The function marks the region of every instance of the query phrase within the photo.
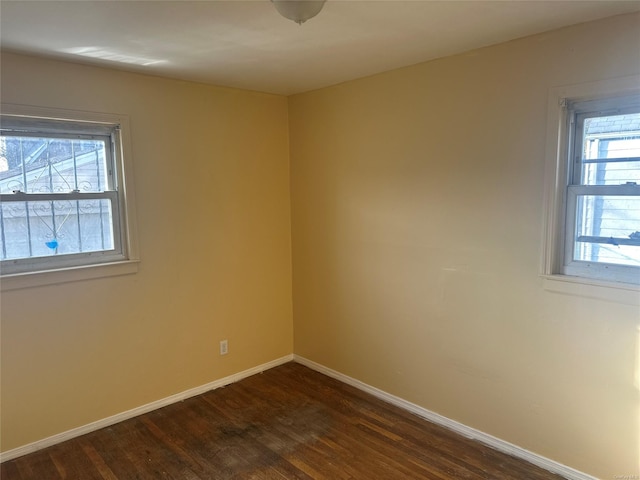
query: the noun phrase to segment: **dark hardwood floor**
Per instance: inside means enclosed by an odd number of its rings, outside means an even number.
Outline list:
[[[239,382],[7,462],[0,467],[0,478],[4,480],[107,479],[178,479],[191,480],[214,479],[363,479],[443,479],[548,480],[562,478],[527,463],[491,449],[381,401],[363,392],[295,363],[288,363]]]

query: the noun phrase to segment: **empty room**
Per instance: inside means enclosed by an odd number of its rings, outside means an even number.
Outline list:
[[[188,1],[1,1],[0,6],[0,241],[1,387],[0,476],[2,480],[107,479],[416,479],[587,480],[640,479],[640,1]]]

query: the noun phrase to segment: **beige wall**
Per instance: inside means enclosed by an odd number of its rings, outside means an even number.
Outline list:
[[[289,99],[293,250],[294,352],[446,416],[577,469],[605,478],[639,473],[638,330],[640,315],[639,307],[547,291],[539,275],[548,90],[552,87],[640,73],[640,20],[636,14],[587,24],[406,68],[293,97]]]
[[[138,274],[7,292],[2,293],[2,447],[4,451],[93,422],[292,353],[291,272],[287,100],[283,97],[226,89],[7,54],[2,56],[1,98],[3,102],[130,115],[141,261]],[[218,356],[218,340],[228,338],[230,354]]]
[[[258,94],[7,54],[2,57],[1,97],[4,102],[128,114],[131,120],[141,264],[135,275],[6,292],[2,296],[2,447],[5,451],[179,392],[291,353],[293,331],[296,353],[439,413],[570,466],[604,478],[639,473],[638,306],[549,292],[539,276],[548,87],[640,73],[640,17],[626,16],[562,30],[387,73],[289,98]],[[228,337],[231,354],[218,357],[217,341]],[[292,330],[292,257],[294,313]]]

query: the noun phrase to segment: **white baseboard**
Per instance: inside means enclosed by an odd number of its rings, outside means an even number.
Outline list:
[[[188,390],[170,396],[124,412],[52,436],[8,451],[0,453],[0,463],[4,462],[71,439],[155,410],[230,384],[293,360],[293,355],[291,354],[269,362]]]
[[[527,450],[488,434],[431,411],[393,395],[298,355],[294,355],[294,361],[358,389],[366,392],[386,402],[399,407],[427,420],[467,437],[478,441],[492,448],[528,462],[570,480],[599,480],[594,477]]]

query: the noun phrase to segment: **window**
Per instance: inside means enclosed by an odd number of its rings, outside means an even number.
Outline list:
[[[572,136],[569,143],[570,161],[568,175],[564,273],[570,275],[576,275],[632,282],[640,280],[640,103],[636,97],[621,97],[602,101],[578,102],[569,105],[569,117],[573,127],[568,130]]]
[[[629,92],[614,94],[573,98],[565,96],[559,97],[561,110],[557,144],[553,146],[557,160],[553,174],[556,181],[556,190],[547,192],[554,198],[547,235],[547,261],[545,273],[598,281],[640,284],[640,94]]]
[[[129,196],[125,197],[125,169],[123,163],[122,118],[106,118],[99,115],[101,121],[85,120],[86,114],[66,115],[51,117],[6,113],[4,106],[0,126],[0,257],[3,277],[31,273],[117,263],[135,259],[135,245],[132,241],[132,207],[128,206]]]

